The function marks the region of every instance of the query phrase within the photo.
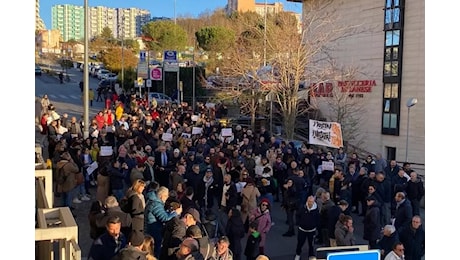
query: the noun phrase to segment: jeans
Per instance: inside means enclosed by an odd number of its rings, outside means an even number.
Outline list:
[[[294,216],[295,210],[288,209],[286,210],[288,226],[289,228],[288,227],[288,232],[294,233]]]
[[[162,239],[162,235],[163,223],[158,221],[151,224],[146,224],[145,231],[145,233],[153,237],[155,242],[154,245],[154,256],[158,258],[156,259],[159,259],[161,250]]]
[[[314,240],[314,236],[316,232],[316,231],[309,232],[305,232],[299,229],[298,232],[297,238],[296,255],[301,255],[303,245],[304,245],[307,239],[308,239],[309,257],[315,255],[314,252],[314,245],[313,247]]]
[[[67,192],[63,192],[62,194],[63,206],[66,207],[71,207],[72,205],[72,203],[73,197],[77,188],[75,188]]]

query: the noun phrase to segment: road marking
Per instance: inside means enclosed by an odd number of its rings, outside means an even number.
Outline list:
[[[60,94],[59,96],[62,98],[67,99],[69,98],[65,95]]]
[[[70,95],[71,98],[76,99],[81,99],[81,96]]]

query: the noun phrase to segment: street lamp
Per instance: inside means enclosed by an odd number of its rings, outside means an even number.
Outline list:
[[[84,0],[84,58],[83,81],[83,93],[84,117],[83,119],[84,123],[83,134],[84,138],[89,138],[89,80],[88,61],[88,57],[89,49],[88,51],[89,43],[89,17],[88,0]]]
[[[409,130],[410,112],[410,108],[417,104],[418,101],[417,98],[412,98],[414,97],[407,99],[406,105],[408,109],[407,125],[406,134],[406,147],[405,162],[408,162],[408,153],[409,135]]]

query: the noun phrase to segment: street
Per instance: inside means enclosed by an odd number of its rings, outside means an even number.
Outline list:
[[[69,117],[76,116],[79,120],[83,113],[83,109],[80,89],[78,84],[82,78],[82,72],[76,69],[69,69],[71,81],[60,84],[58,78],[50,76],[44,73],[40,76],[35,76],[36,116],[36,120],[40,118],[40,99],[44,94],[48,94],[51,103],[55,105],[58,114],[68,113]],[[275,222],[268,235],[266,249],[266,253],[271,260],[294,259],[297,236],[289,237],[283,237],[282,234],[286,232],[288,228],[285,222],[287,216],[276,201],[272,208],[272,221]],[[96,192],[95,188],[90,189],[92,201],[84,201],[80,204],[75,204],[76,221],[79,227],[79,236],[78,240],[82,253],[82,259],[85,259],[89,251],[92,241],[89,234],[89,228],[88,215],[90,206],[94,199]],[[352,213],[354,221],[356,244],[368,244],[362,238],[363,231],[362,218]],[[104,107],[104,102],[97,102],[93,101],[93,107],[90,107],[90,119],[100,110]],[[90,88],[96,91],[98,80],[90,77]],[[307,259],[307,244],[305,244],[302,255],[303,259]],[[55,198],[54,208],[61,205],[60,198]],[[424,215],[425,211],[422,207],[421,214],[424,223]],[[36,140],[40,140],[40,134],[36,132]],[[243,249],[246,241],[242,240]]]

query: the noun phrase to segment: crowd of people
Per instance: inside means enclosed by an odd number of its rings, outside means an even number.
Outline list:
[[[188,104],[152,106],[131,96],[106,102],[106,107],[91,119],[88,138],[83,138],[82,122],[64,113],[60,116],[48,99],[42,102],[41,132],[46,140],[55,182],[54,192],[62,198],[63,205],[73,209],[74,204],[95,200],[89,210],[92,244],[88,259],[213,259],[217,260],[244,259],[267,259],[265,245],[272,226],[271,209],[278,201],[286,214],[287,231],[282,236],[298,236],[294,260],[299,260],[304,244],[308,241],[308,257],[315,257],[315,244],[322,246],[347,246],[355,244],[353,221],[364,222],[364,237],[371,249],[380,249],[384,260],[398,259],[415,260],[424,256],[424,231],[421,226],[420,201],[424,195],[424,184],[408,162],[400,168],[394,159],[388,162],[380,155],[369,155],[362,163],[357,153],[348,154],[341,148],[336,151],[318,148],[305,144],[298,150],[294,144],[275,137],[263,126],[257,129],[241,126],[224,126],[219,122],[215,108],[199,104],[194,112]],[[324,162],[334,162],[333,169],[324,167]],[[96,194],[90,194],[90,187],[96,187]]]

